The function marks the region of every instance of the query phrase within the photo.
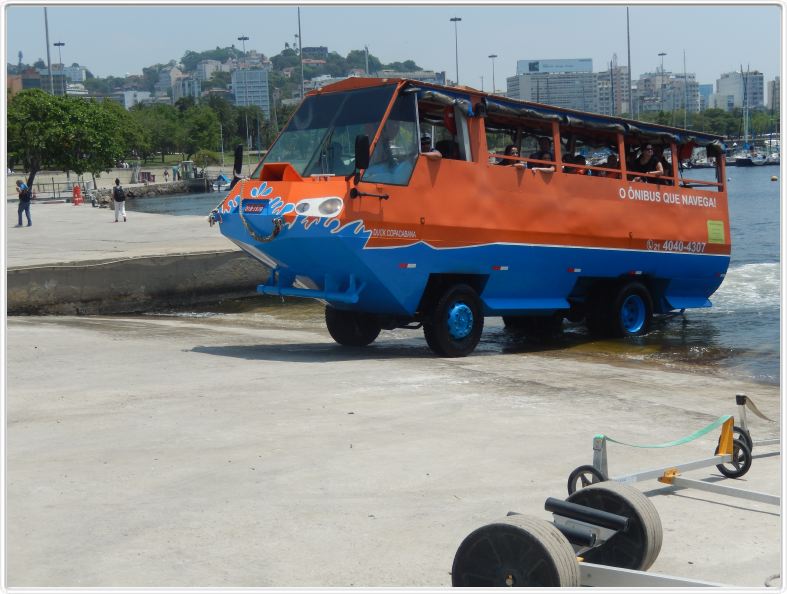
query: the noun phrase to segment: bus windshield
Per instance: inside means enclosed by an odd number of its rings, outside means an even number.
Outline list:
[[[395,84],[365,89],[309,96],[300,105],[286,127],[255,171],[252,177],[257,179],[264,163],[289,163],[304,177],[316,174],[350,175],[355,170],[355,136],[364,134],[373,139],[395,89]]]

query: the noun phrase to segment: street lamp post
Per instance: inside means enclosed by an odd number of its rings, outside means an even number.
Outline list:
[[[58,52],[60,68],[63,94],[65,97],[66,93],[65,84],[64,66],[62,60],[61,49],[66,43],[59,41],[52,44],[58,48]]]
[[[243,51],[244,59],[244,89],[245,119],[245,129],[247,136],[247,146],[250,151],[250,138],[248,126],[248,109],[249,105],[248,98],[248,89],[246,69],[245,67],[247,64],[245,45],[245,41],[249,40],[249,36],[239,36],[237,39],[242,42]]]
[[[494,60],[499,56],[496,54],[492,54],[488,56],[492,61],[492,91],[493,95],[496,91],[495,76],[495,64]]]
[[[455,49],[456,71],[456,84],[459,85],[459,79],[458,56],[458,32],[457,23],[463,20],[459,17],[452,17],[449,22],[453,22],[455,27]]]
[[[664,56],[667,55],[665,52],[661,52],[657,55],[661,57],[661,74],[659,79],[660,81],[660,92],[661,90],[660,97],[661,110],[663,113],[664,107]]]

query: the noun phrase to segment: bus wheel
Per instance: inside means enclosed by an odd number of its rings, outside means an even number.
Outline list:
[[[652,318],[653,305],[649,291],[642,283],[632,282],[620,286],[616,291],[611,288],[600,289],[595,292],[589,301],[586,322],[588,328],[593,335],[602,336],[626,337],[641,335],[647,332]]]
[[[462,283],[449,287],[443,294],[425,320],[423,325],[425,338],[430,348],[437,354],[444,357],[461,357],[470,354],[478,344],[483,329],[484,321],[481,302],[475,290],[469,286]]]
[[[614,301],[613,314],[611,321],[612,335],[620,337],[634,336],[645,334],[649,328],[652,317],[653,304],[648,289],[640,283],[633,282],[625,285],[619,290]]]
[[[327,305],[325,311],[325,319],[327,328],[331,336],[339,345],[356,347],[367,346],[377,338],[381,330],[380,324],[375,316],[361,312],[342,310]]]

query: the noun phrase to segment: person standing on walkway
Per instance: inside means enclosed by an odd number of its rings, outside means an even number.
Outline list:
[[[18,209],[18,223],[16,227],[23,227],[22,218],[22,213],[25,213],[27,220],[27,226],[32,226],[30,209],[32,194],[26,183],[21,180],[17,180],[16,183],[19,202]]]
[[[165,183],[168,182],[169,173],[168,169],[164,169],[163,174],[164,179]]]
[[[118,222],[120,216],[122,216],[124,222],[126,222],[125,199],[126,201],[125,193],[118,178],[116,178],[112,193],[113,198],[115,205],[115,222]],[[21,221],[21,214],[20,219]]]

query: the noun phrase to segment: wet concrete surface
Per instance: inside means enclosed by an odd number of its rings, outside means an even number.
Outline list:
[[[724,414],[736,413],[734,393],[746,392],[769,417],[779,419],[779,389],[687,365],[665,365],[651,359],[653,346],[596,342],[570,332],[560,346],[534,344],[511,335],[490,320],[479,349],[469,358],[436,359],[417,330],[384,331],[376,343],[364,349],[341,348],[330,339],[316,303],[266,301],[148,315],[101,317],[13,317],[7,321],[7,491],[6,506],[7,582],[9,586],[338,586],[449,586],[451,565],[459,543],[471,531],[515,511],[550,520],[542,505],[547,496],[565,497],[567,475],[579,465],[592,463],[592,436],[601,432],[624,441],[655,444],[688,435]],[[782,566],[781,518],[777,507],[690,490],[670,491],[654,480],[635,485],[650,495],[664,526],[664,545],[651,571],[739,586],[760,586]],[[679,447],[656,450],[610,446],[610,473],[618,475],[712,456],[718,434],[713,433]],[[781,458],[757,458],[745,478],[722,483],[776,495],[782,491]],[[778,427],[748,415],[755,439],[778,433]],[[721,476],[714,466],[685,474],[689,478],[716,480]]]

